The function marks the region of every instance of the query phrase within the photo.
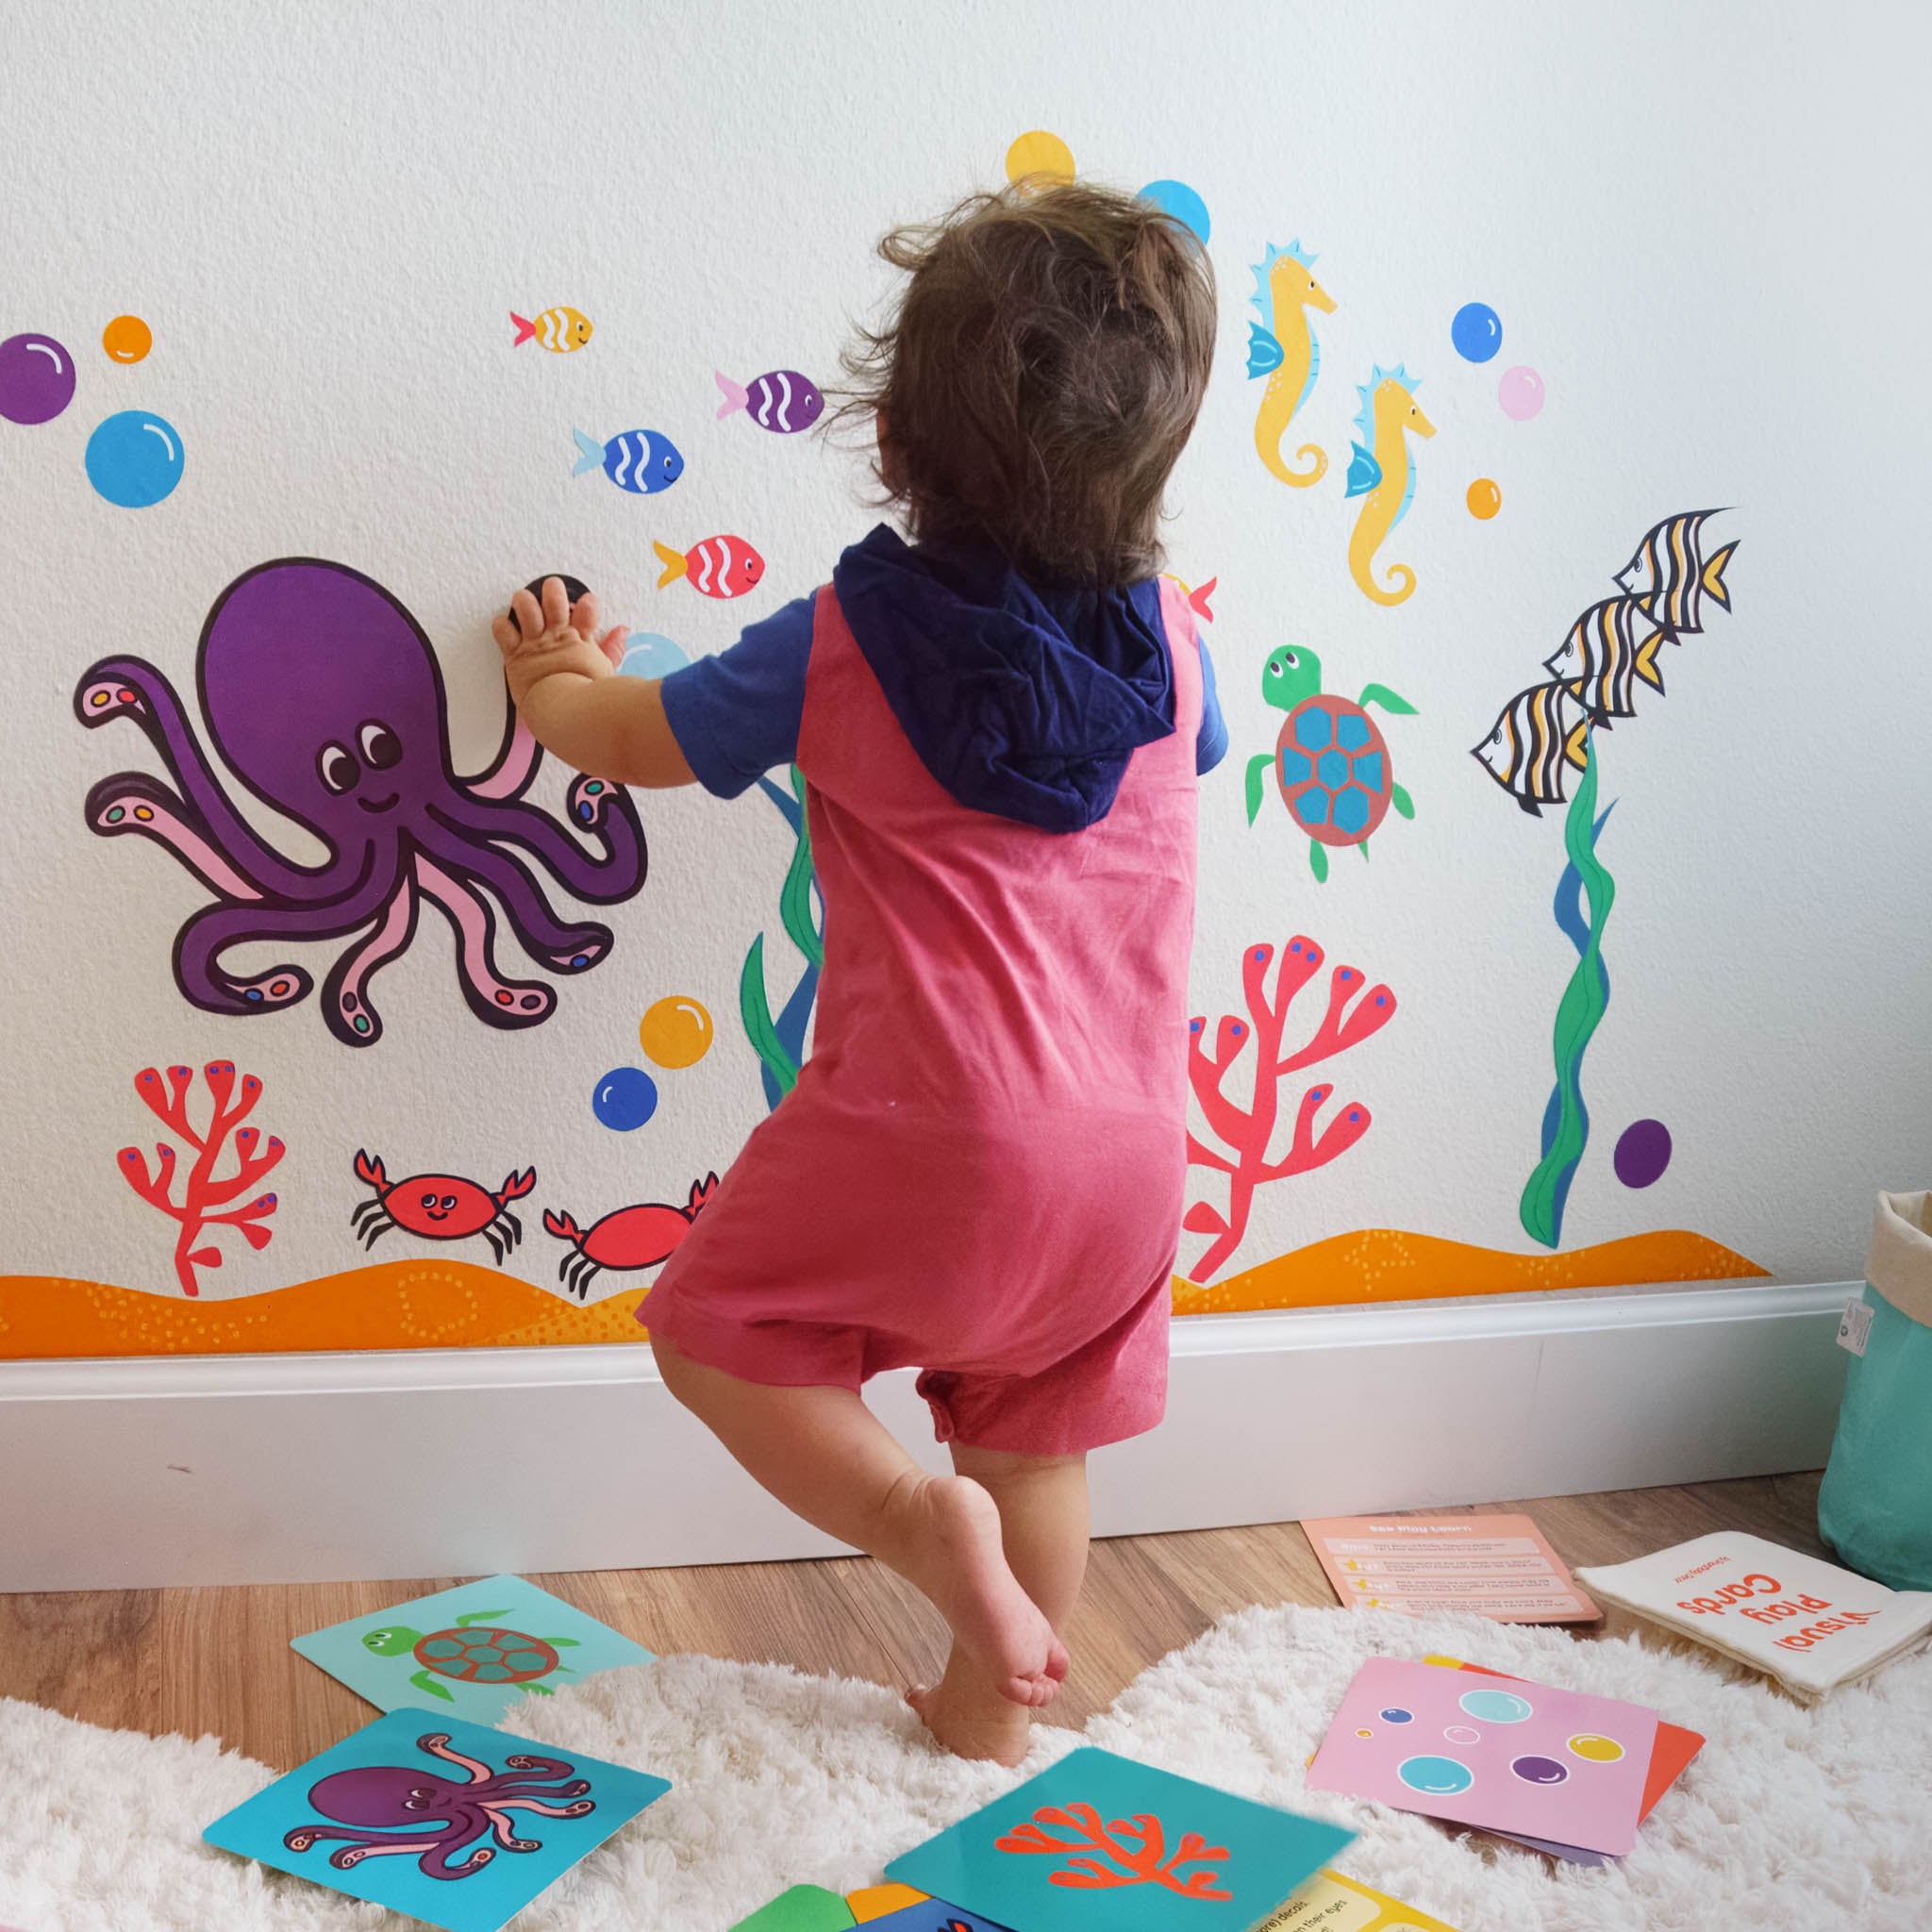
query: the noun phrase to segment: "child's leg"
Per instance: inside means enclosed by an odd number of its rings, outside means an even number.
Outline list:
[[[1057,1630],[1063,1630],[1082,1587],[1091,1544],[1085,1455],[1036,1457],[953,1444],[953,1460],[958,1474],[975,1481],[991,1494],[1000,1513],[1005,1555],[1018,1582]],[[1027,1713],[991,1694],[969,1656],[957,1645],[940,1684],[909,1692],[908,1699],[941,1743],[962,1756],[1016,1763],[1027,1748]]]
[[[1069,1662],[1051,1624],[1018,1583],[1003,1551],[1000,1511],[985,1489],[966,1476],[936,1477],[924,1473],[852,1390],[824,1386],[784,1387],[748,1382],[694,1361],[654,1337],[655,1354],[668,1390],[708,1426],[748,1473],[782,1503],[831,1536],[869,1552],[921,1590],[945,1617],[983,1691],[1017,1705],[1042,1705],[1055,1696]]]

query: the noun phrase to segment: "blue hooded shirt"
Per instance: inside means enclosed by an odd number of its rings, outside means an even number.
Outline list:
[[[958,804],[1054,831],[1080,830],[1107,815],[1134,750],[1174,730],[1173,677],[1155,578],[1120,589],[1042,589],[1027,582],[996,551],[914,548],[882,525],[841,557],[832,577],[841,609],[898,722],[928,772]],[[696,777],[713,794],[736,797],[766,772],[795,759],[816,600],[805,596],[746,629],[736,645],[673,673],[661,685],[667,721]],[[1207,772],[1225,754],[1226,737],[1204,645],[1204,708],[1196,748],[1196,771]]]

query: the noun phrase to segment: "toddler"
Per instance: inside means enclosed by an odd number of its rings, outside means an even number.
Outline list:
[[[1226,748],[1208,662],[1180,588],[1157,574],[1163,485],[1191,429],[1209,374],[1216,312],[1210,269],[1191,234],[1136,198],[1074,185],[972,198],[937,225],[889,235],[880,252],[908,275],[892,320],[848,358],[855,409],[875,417],[879,477],[913,541],[881,526],[839,558],[827,585],[747,628],[735,646],[655,682],[612,675],[625,638],[553,578],[495,624],[513,702],[540,742],[575,768],[638,787],[692,783],[733,798],[772,767],[799,765],[825,918],[825,955],[811,1056],[662,1272],[643,1308],[664,1381],[763,1486],[806,1520],[898,1571],[945,1616],[954,1642],[942,1680],[908,1695],[938,1740],[959,1754],[1014,1764],[1069,1667],[1060,1635],[1082,1585],[1089,1541],[1085,1452],[1155,1427],[1164,1409],[1170,1294],[1185,1182],[1187,974],[1194,902],[1195,780]],[[925,1474],[859,1399],[866,1377],[911,1364],[957,1474]]]

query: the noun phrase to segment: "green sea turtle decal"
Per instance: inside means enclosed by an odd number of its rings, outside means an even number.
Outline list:
[[[1367,841],[1391,806],[1404,818],[1413,818],[1413,802],[1404,788],[1393,781],[1388,747],[1378,725],[1365,708],[1374,703],[1391,714],[1415,715],[1415,708],[1387,687],[1374,682],[1364,687],[1357,702],[1323,692],[1321,661],[1311,650],[1281,647],[1272,654],[1263,671],[1262,694],[1269,705],[1288,712],[1274,753],[1251,758],[1246,768],[1247,820],[1252,825],[1262,804],[1265,774],[1273,767],[1286,805],[1296,824],[1310,836],[1310,865],[1318,883],[1327,879],[1327,847],[1357,845],[1367,858]]]
[[[391,1625],[366,1633],[360,1640],[367,1650],[383,1657],[411,1655],[421,1667],[409,1679],[412,1687],[451,1703],[455,1697],[437,1678],[478,1684],[517,1686],[525,1694],[553,1694],[541,1678],[569,1669],[557,1655],[561,1647],[577,1647],[577,1640],[559,1637],[540,1640],[490,1623],[508,1612],[499,1609],[473,1612],[457,1618],[456,1626],[424,1634],[403,1624]]]

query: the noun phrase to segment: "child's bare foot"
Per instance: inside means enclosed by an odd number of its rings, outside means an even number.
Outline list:
[[[936,1686],[908,1689],[906,1698],[939,1744],[962,1758],[994,1761],[1009,1767],[1020,1764],[1027,1752],[1031,1727],[1030,1713],[988,1689],[976,1667],[957,1648],[944,1678]]]
[[[1068,1655],[1049,1623],[1014,1577],[1003,1551],[1000,1513],[990,1493],[975,1481],[957,1476],[926,1477],[906,1494],[903,1504],[904,1573],[936,1606],[951,1625],[958,1646],[970,1657],[1001,1697],[1015,1705],[1037,1707],[1051,1702],[1070,1668]]]

